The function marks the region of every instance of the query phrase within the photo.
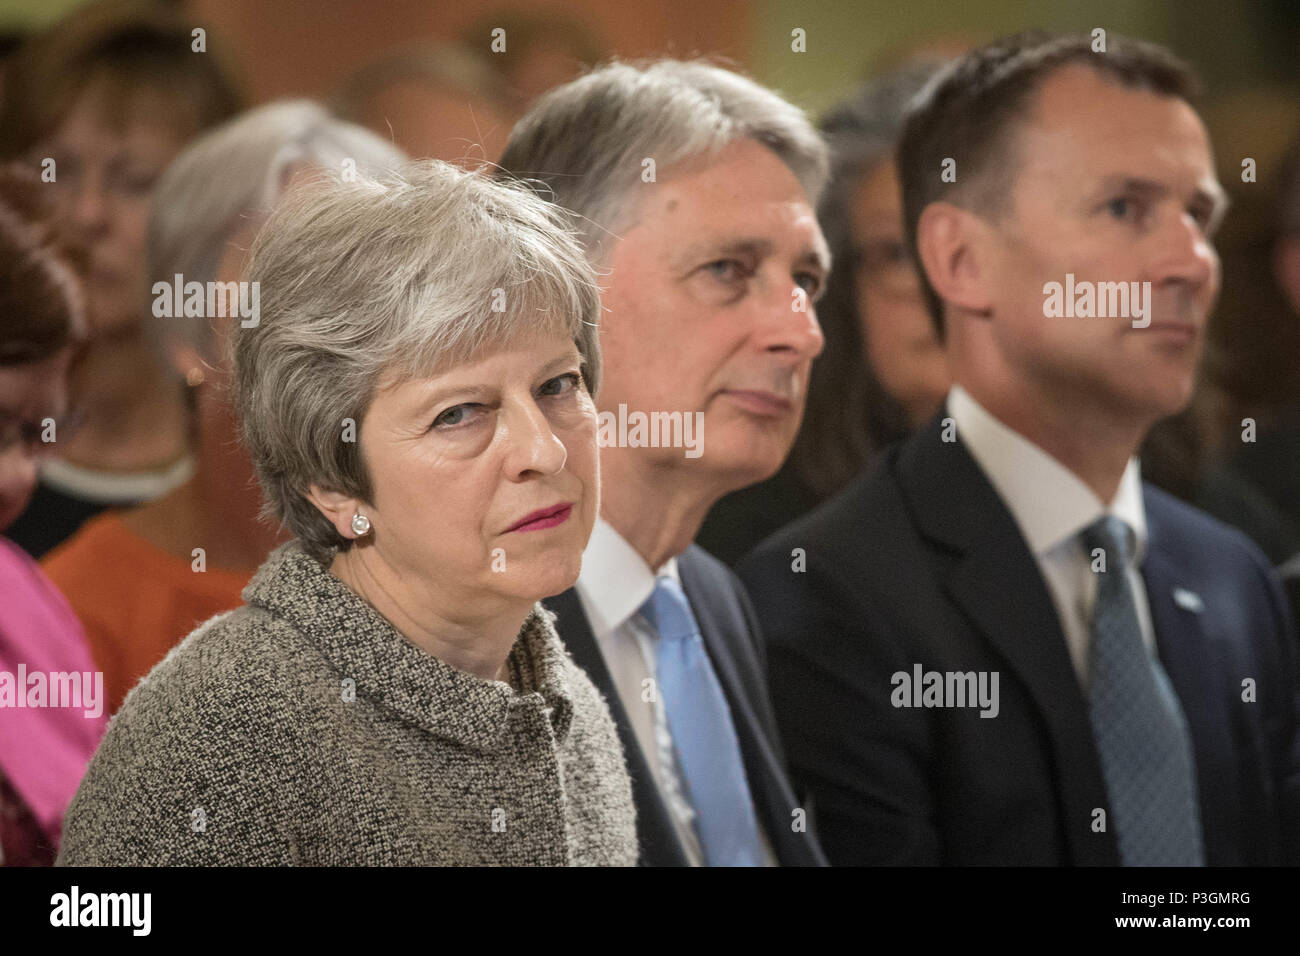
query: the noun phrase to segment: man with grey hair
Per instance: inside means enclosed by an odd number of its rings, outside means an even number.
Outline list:
[[[664,60],[642,65],[613,62],[549,93],[516,126],[501,162],[502,174],[525,178],[569,211],[602,278],[604,380],[598,396],[603,494],[601,509],[576,587],[546,602],[557,614],[562,640],[610,702],[632,774],[642,865],[823,865],[824,857],[788,781],[766,686],[766,664],[756,616],[738,581],[723,565],[692,542],[709,508],[724,494],[772,476],[787,455],[801,420],[810,366],[824,344],[813,307],[829,269],[829,254],[813,212],[829,168],[826,148],[800,109],[738,74],[705,63]]]

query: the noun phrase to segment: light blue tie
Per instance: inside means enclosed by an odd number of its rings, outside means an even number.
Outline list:
[[[762,866],[764,862],[757,821],[730,711],[704,646],[702,637],[685,595],[677,581],[669,576],[658,576],[653,594],[640,609],[660,635],[657,644],[657,684],[691,803],[696,811],[696,830],[708,866]]]
[[[1099,573],[1090,649],[1090,717],[1101,762],[1122,862],[1126,866],[1204,866],[1202,838],[1192,745],[1185,719],[1173,688],[1143,642],[1133,593],[1126,571],[1130,554],[1128,528],[1121,519],[1107,514],[1081,533],[1086,551],[1102,548],[1106,557],[1106,570]]]

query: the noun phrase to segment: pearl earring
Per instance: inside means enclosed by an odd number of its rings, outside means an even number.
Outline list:
[[[355,513],[351,520],[351,527],[354,533],[359,537],[364,536],[369,533],[371,527],[371,523],[368,517],[360,513]]]

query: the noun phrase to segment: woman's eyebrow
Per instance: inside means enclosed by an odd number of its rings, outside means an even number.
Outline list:
[[[419,415],[454,396],[465,401],[479,401],[489,399],[496,391],[489,386],[467,384],[458,386],[454,385],[424,386],[406,402],[403,403],[403,410],[410,415]]]
[[[537,374],[545,374],[553,370],[575,364],[581,364],[582,358],[580,354],[575,351],[573,352],[567,352],[554,358],[540,367]]]

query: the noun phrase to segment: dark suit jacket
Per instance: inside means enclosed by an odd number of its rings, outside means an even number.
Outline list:
[[[797,791],[812,790],[823,845],[832,864],[1119,864],[1115,833],[1093,831],[1094,809],[1109,807],[1086,704],[1048,588],[1012,516],[961,441],[943,442],[938,417],[841,494],[767,541],[739,567],[768,635],[772,692]],[[1208,864],[1300,863],[1300,750],[1290,619],[1276,579],[1261,554],[1244,536],[1148,485],[1143,487],[1150,539],[1142,567],[1160,658],[1182,702],[1194,747]],[[981,718],[977,709],[893,707],[891,675],[920,663],[926,671],[999,672],[1000,710],[995,718]],[[807,571],[792,572],[792,550],[806,549]],[[1254,702],[1242,701],[1245,680],[1254,681]]]
[[[796,801],[788,780],[766,684],[766,661],[756,618],[739,580],[722,563],[694,545],[677,558],[679,574],[731,712],[759,824],[763,828],[780,863],[786,866],[818,866],[827,865],[809,819],[805,832],[793,831],[794,809],[803,806]],[[641,866],[688,865],[688,860],[673,827],[668,808],[658,790],[575,589],[542,602],[557,615],[556,629],[572,656],[606,698],[620,736],[631,777],[636,811]]]
[[[1300,630],[1300,553],[1298,553],[1277,570],[1282,577],[1284,588],[1291,605],[1292,621],[1296,628]]]

